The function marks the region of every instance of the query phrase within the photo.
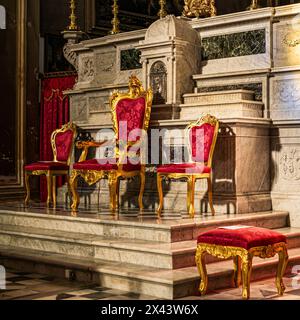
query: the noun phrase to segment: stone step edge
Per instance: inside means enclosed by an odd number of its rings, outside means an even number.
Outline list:
[[[264,103],[263,102],[247,100],[241,100],[239,101],[224,101],[211,102],[207,102],[203,101],[203,102],[200,101],[192,103],[187,102],[179,105],[181,108],[186,107],[217,107],[219,106],[224,108],[225,107],[229,105],[232,106],[251,105],[252,107],[256,107],[258,109],[262,108],[264,105]]]
[[[142,252],[173,257],[188,254],[192,254],[196,251],[197,241],[195,240],[188,240],[171,243],[160,243],[155,241],[141,240],[132,240],[127,242],[123,239],[106,238],[96,239],[76,239],[74,233],[68,237],[68,233],[62,231],[58,232],[56,230],[57,235],[50,235],[46,234],[45,229],[31,228],[28,230],[21,231],[11,230],[0,229],[0,234],[12,236],[22,237],[54,241],[62,243],[75,243],[80,245],[104,247],[111,249],[120,249],[133,252]],[[288,240],[291,239],[300,238],[300,228],[298,232],[295,227],[295,231],[287,232],[281,232],[286,235]],[[170,248],[163,249],[155,248],[148,248],[144,246],[148,244],[171,246],[176,247],[172,249]],[[186,243],[187,247],[175,249],[179,246]],[[285,228],[274,229],[279,232]],[[92,238],[94,236],[88,236]]]
[[[215,91],[206,92],[194,93],[188,93],[183,95],[184,98],[188,97],[203,96],[207,96],[232,94],[250,94],[254,95],[254,91],[243,89],[238,89],[234,90],[227,90],[221,91],[223,90]]]
[[[190,267],[174,270],[169,270],[149,267],[137,268],[136,265],[132,265],[123,263],[109,262],[98,259],[87,259],[89,258],[80,259],[73,257],[66,261],[66,257],[61,254],[57,254],[43,255],[37,254],[32,250],[22,250],[22,253],[17,248],[5,246],[7,247],[0,246],[0,258],[7,258],[31,261],[51,265],[62,266],[66,268],[111,275],[126,278],[145,281],[151,283],[158,283],[169,286],[175,286],[200,280],[199,273],[196,267]],[[219,277],[233,272],[233,266],[231,261],[222,261],[218,262],[215,262],[209,265],[208,274],[209,278],[215,277]],[[278,262],[277,256],[273,258],[265,259],[258,258],[253,260],[253,271],[255,272],[265,268],[268,266],[277,266]],[[289,264],[300,261],[300,251],[299,248],[289,250]],[[214,272],[209,271],[214,267],[212,266],[219,266],[219,270]],[[172,275],[171,280],[164,277],[168,273]],[[157,273],[161,273],[161,277],[157,277]],[[143,276],[138,270],[143,271]],[[177,274],[179,279],[174,279]],[[106,266],[100,266],[101,262]],[[129,271],[121,271],[127,268]],[[145,275],[145,273],[149,273],[149,275]]]
[[[138,222],[122,221],[104,220],[98,220],[93,218],[71,217],[68,216],[50,215],[35,213],[25,213],[20,211],[6,210],[0,209],[0,214],[4,214],[20,216],[26,219],[26,217],[38,219],[58,221],[65,221],[77,223],[88,223],[119,226],[124,227],[132,227],[132,226],[141,228],[150,229],[154,227],[159,230],[168,231],[201,226],[206,227],[216,224],[220,224],[224,225],[230,222],[239,223],[251,219],[251,218],[260,219],[270,218],[271,215],[278,217],[280,216],[285,217],[289,216],[289,211],[272,211],[256,212],[247,214],[235,215],[232,217],[226,218],[226,215],[215,216],[213,220],[203,221],[203,218],[187,219],[185,223],[178,225],[168,225],[149,223],[145,224],[145,223],[142,224]]]

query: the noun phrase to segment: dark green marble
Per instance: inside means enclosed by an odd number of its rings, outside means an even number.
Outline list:
[[[139,50],[133,49],[129,49],[127,50],[122,50],[121,53],[121,71],[127,70],[138,69],[142,68],[142,66],[140,62],[140,57],[141,53]]]
[[[206,61],[209,60],[225,58],[245,56],[248,55],[253,55],[266,53],[266,34],[265,29],[259,29],[261,30],[256,30],[244,32],[216,36],[204,38],[202,40],[202,60]]]
[[[208,87],[197,88],[198,93],[202,93],[219,91],[236,90],[242,89],[247,90],[254,91],[255,95],[255,100],[258,101],[262,101],[262,83],[250,83],[248,84],[226,85],[222,86]]]

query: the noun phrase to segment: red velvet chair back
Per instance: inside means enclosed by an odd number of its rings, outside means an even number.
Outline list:
[[[210,115],[206,115],[200,119],[195,123],[192,124],[188,127],[189,131],[189,139],[191,154],[192,161],[202,163],[206,163],[211,168],[212,158],[218,133],[219,125],[218,120],[214,117]]]
[[[111,95],[110,102],[112,113],[113,128],[115,132],[115,137],[117,141],[116,157],[120,157],[120,151],[119,147],[122,141],[127,141],[127,152],[131,144],[142,139],[144,133],[148,130],[152,106],[153,94],[151,89],[145,90],[144,89],[140,81],[136,76],[132,75],[129,81],[129,91],[125,93],[116,92]],[[137,158],[133,162],[137,164]]]
[[[62,127],[63,128],[57,130],[52,133],[51,140],[52,147],[53,151],[54,159],[55,162],[63,162],[69,164],[70,162],[71,153],[75,136],[76,134],[76,128],[74,124],[70,123],[66,124]]]
[[[138,97],[140,98],[132,99],[127,98],[121,100],[117,103],[116,110],[118,126],[119,130],[118,131],[118,139],[130,141],[134,141],[138,140],[135,134],[131,135],[135,129],[138,135],[138,129],[144,129],[144,123],[146,108],[146,102],[145,97]]]

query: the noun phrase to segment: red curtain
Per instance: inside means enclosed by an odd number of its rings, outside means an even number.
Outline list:
[[[67,77],[62,77],[43,79],[42,82],[41,110],[40,121],[40,157],[41,161],[49,161],[53,160],[53,154],[50,140],[52,132],[60,127],[69,121],[69,101],[68,97],[63,95],[63,91],[74,88],[76,76],[65,76]],[[41,201],[46,201],[47,197],[47,193],[46,178],[41,176],[40,195]],[[64,182],[60,177],[57,181],[57,186],[61,186]]]

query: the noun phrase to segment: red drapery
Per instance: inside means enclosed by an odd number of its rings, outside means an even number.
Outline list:
[[[61,77],[45,79],[42,80],[41,114],[40,117],[40,159],[43,161],[49,161],[53,160],[53,154],[50,140],[52,132],[60,127],[69,121],[69,101],[68,97],[63,95],[63,91],[74,88],[76,76],[67,76],[65,77]],[[41,177],[40,194],[41,201],[46,201],[47,193],[46,181],[45,177]],[[59,177],[57,181],[57,186],[62,186],[63,180]]]

